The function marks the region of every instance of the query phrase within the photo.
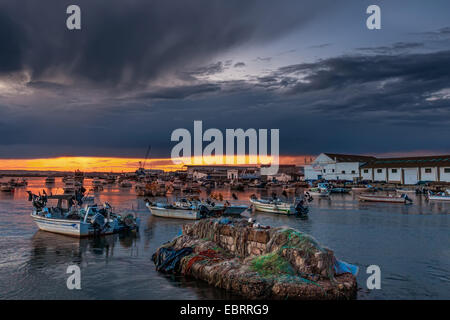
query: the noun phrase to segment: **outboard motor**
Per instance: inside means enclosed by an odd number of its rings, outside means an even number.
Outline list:
[[[295,208],[296,217],[297,216],[302,218],[306,218],[308,214],[309,210],[304,204],[304,201],[302,200],[300,200],[297,204]]]
[[[210,212],[206,206],[202,205],[200,205],[199,208],[199,210],[201,217],[205,217],[209,215]]]
[[[402,194],[401,197],[403,198],[408,202],[412,203],[413,202],[412,199],[409,198],[407,194]]]

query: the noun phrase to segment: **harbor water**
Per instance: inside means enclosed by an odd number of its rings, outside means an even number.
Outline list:
[[[191,222],[154,217],[146,208],[142,197],[137,197],[133,188],[121,189],[118,185],[106,186],[104,190],[95,195],[97,204],[108,200],[116,212],[135,211],[141,218],[140,230],[138,234],[113,235],[94,239],[77,239],[40,231],[30,217],[32,206],[27,200],[27,190],[37,193],[45,188],[46,192],[61,193],[61,178],[57,179],[55,187],[49,189],[44,187],[44,178],[30,178],[28,188],[17,188],[14,193],[0,193],[0,299],[236,299],[240,297],[193,279],[166,275],[156,272],[151,256],[159,246],[180,234],[182,224]],[[252,217],[264,225],[293,227],[313,236],[323,245],[333,250],[338,258],[358,266],[358,299],[450,299],[450,203],[426,201],[423,195],[409,195],[413,201],[412,205],[381,203],[360,203],[354,194],[337,194],[328,199],[314,199],[310,204],[310,211],[308,220],[265,213],[253,213]],[[81,290],[67,290],[67,266],[76,264],[81,268]],[[369,275],[365,271],[369,265],[378,265],[381,270],[381,290],[367,290],[366,282]],[[267,196],[267,191],[249,189],[244,192],[235,192],[238,196],[237,203],[248,203],[249,195]],[[231,192],[227,190],[213,190],[222,192],[226,199],[231,199]],[[85,185],[92,183],[88,178]]]

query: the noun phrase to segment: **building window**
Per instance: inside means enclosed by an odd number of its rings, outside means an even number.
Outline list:
[[[425,173],[431,173],[432,171],[432,169],[430,168],[426,168],[425,171]]]
[[[392,169],[391,172],[393,173],[397,173],[397,169]]]
[[[345,171],[340,172],[343,174],[345,174]]]
[[[355,174],[356,173],[355,170],[352,170],[352,174]]]
[[[335,171],[335,169],[332,169],[333,174]]]
[[[444,168],[444,172],[446,173],[450,173],[450,168]]]
[[[364,169],[364,173],[368,173],[370,171],[368,169]]]
[[[382,169],[377,169],[377,173],[382,173]]]

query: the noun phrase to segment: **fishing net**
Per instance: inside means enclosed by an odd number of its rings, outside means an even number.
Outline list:
[[[160,252],[161,248],[179,250],[189,247],[192,251],[181,256],[175,264],[169,263],[174,272],[205,281],[211,285],[236,292],[247,298],[256,299],[272,298],[277,299],[293,298],[308,299],[345,299],[352,298],[356,292],[356,278],[349,273],[335,275],[334,267],[336,260],[332,251],[320,245],[314,238],[297,230],[289,228],[256,228],[250,223],[243,219],[230,219],[226,221],[218,219],[205,219],[192,224],[183,225],[183,234],[163,245],[155,254],[167,254],[164,250]]]

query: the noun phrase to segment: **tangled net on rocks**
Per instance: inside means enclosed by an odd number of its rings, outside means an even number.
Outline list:
[[[319,245],[311,236],[290,228],[254,228],[252,224],[243,219],[205,219],[192,224],[184,225],[182,234],[159,248],[152,257],[159,271],[181,274],[205,281],[214,286],[235,292],[247,298],[256,299],[351,299],[356,297],[357,284],[354,274],[336,272],[336,259],[332,251]],[[167,269],[164,264],[166,259],[172,259]],[[172,254],[167,257],[167,250]]]

